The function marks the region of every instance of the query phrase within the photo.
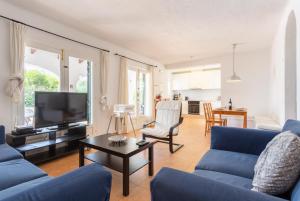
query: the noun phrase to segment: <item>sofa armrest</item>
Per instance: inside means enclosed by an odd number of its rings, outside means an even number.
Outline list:
[[[265,148],[268,142],[272,140],[276,135],[281,132],[275,131],[252,129],[237,128],[229,127],[223,127],[213,126],[211,132],[211,148],[214,149],[224,150],[250,154],[259,155]]]
[[[110,196],[111,184],[111,173],[106,170],[98,164],[93,164],[91,165],[85,166],[74,171],[53,179],[47,182],[35,187],[19,193],[2,201],[109,201]]]
[[[4,144],[5,142],[5,127],[1,125],[0,126],[0,144]]]
[[[180,171],[168,168],[164,168],[160,170],[160,171],[152,181],[151,184],[151,191],[152,201],[181,201],[185,200],[194,201],[252,201],[288,201],[283,199],[257,192],[252,191],[247,189],[237,187],[212,180],[199,176],[193,174]]]

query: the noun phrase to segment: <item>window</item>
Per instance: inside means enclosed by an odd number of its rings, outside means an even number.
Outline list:
[[[139,79],[138,96],[138,100],[139,114],[141,115],[145,115],[146,99],[146,78],[147,74],[143,72],[140,72],[139,75]]]
[[[92,62],[87,60],[74,57],[70,56],[66,65],[65,66],[61,60],[61,51],[57,50],[49,51],[27,46],[25,49],[24,76],[24,120],[27,125],[33,125],[34,109],[34,95],[35,91],[66,91],[82,93],[88,93],[88,113],[89,111],[88,119],[91,123],[91,110],[92,112],[91,103],[91,78]]]
[[[147,71],[143,69],[136,69],[130,68],[128,71],[128,103],[135,106],[135,112],[136,116],[139,116],[148,115],[147,112],[148,111],[152,109],[148,109],[151,107],[149,101],[146,100],[150,97],[150,73]]]
[[[68,66],[69,72],[69,82],[68,87],[70,92],[87,93],[88,93],[88,112],[89,122],[91,122],[91,113],[92,109],[91,106],[92,106],[91,101],[91,78],[92,62],[84,59],[69,56],[69,68]]]
[[[25,51],[24,74],[24,112],[25,116],[24,119],[26,124],[30,126],[33,122],[34,110],[34,95],[35,91],[60,91],[61,78],[60,77],[60,54],[53,52],[38,49],[30,47],[26,47]]]

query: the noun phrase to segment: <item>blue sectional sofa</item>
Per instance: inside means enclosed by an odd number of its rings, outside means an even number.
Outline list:
[[[59,177],[54,178],[49,176],[39,168],[24,159],[20,153],[5,143],[5,134],[4,127],[0,125],[0,201],[108,201],[110,196],[111,182],[111,173],[105,170],[102,166],[95,164],[83,167],[74,171]]]
[[[255,165],[259,155],[263,151],[267,144],[279,132],[251,129],[247,129],[223,127],[213,127],[211,134],[211,148],[204,156],[197,165],[193,173],[188,173],[169,168],[163,168],[155,177],[151,183],[151,191],[152,201],[285,201],[289,200],[294,201],[300,201],[300,178],[291,191],[284,195],[274,196],[262,193],[251,191]],[[283,127],[283,131],[290,130],[297,134],[300,134],[300,121],[288,120]]]

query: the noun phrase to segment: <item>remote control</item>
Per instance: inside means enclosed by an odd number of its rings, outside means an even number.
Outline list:
[[[138,146],[143,146],[147,144],[149,144],[149,142],[145,140],[142,140],[136,143]]]

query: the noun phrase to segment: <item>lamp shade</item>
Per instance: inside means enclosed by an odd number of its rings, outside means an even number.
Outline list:
[[[230,78],[226,81],[229,83],[241,82],[242,81],[240,77],[237,75],[235,74],[237,73],[233,73],[233,75],[229,77]]]

